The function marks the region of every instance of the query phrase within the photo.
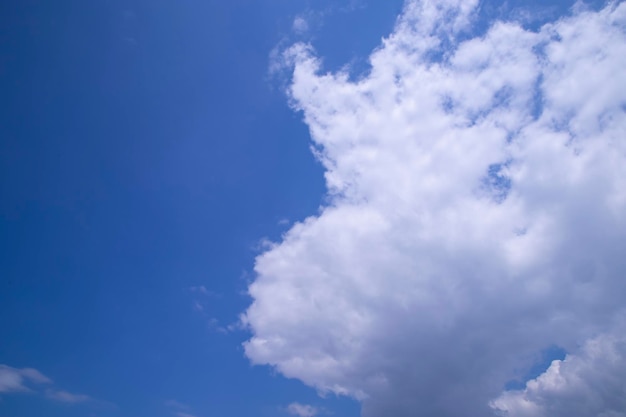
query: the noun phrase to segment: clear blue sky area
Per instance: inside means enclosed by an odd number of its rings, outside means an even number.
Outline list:
[[[402,6],[402,1],[192,0],[64,0],[58,1],[6,0],[0,4],[0,363],[17,368],[34,368],[53,380],[53,386],[71,393],[88,395],[92,400],[71,404],[28,392],[0,396],[0,417],[163,417],[183,413],[199,417],[220,416],[238,417],[287,415],[284,406],[295,401],[318,405],[338,416],[359,416],[359,404],[348,399],[322,398],[298,381],[288,380],[265,367],[252,367],[240,346],[250,335],[244,330],[229,328],[251,302],[245,294],[261,239],[276,239],[294,222],[316,213],[324,198],[323,170],[311,155],[307,128],[289,106],[278,79],[268,76],[269,55],[274,46],[304,39],[312,42],[331,70],[351,61],[358,68],[391,28]],[[302,38],[292,32],[293,19],[300,14],[310,17],[311,30]]]
[[[95,404],[66,405],[32,395],[0,395],[1,417],[67,416],[167,416],[178,410],[165,404],[173,399],[188,406],[188,412],[200,416],[276,415],[277,408],[293,401],[316,401],[315,393],[262,367],[251,368],[239,345],[249,336],[243,330],[221,334],[216,327],[231,325],[250,302],[244,294],[261,238],[278,238],[289,222],[315,214],[324,194],[322,171],[310,153],[306,127],[288,107],[279,83],[267,76],[269,53],[282,40],[294,41],[290,28],[297,13],[327,11],[315,40],[331,65],[366,55],[391,28],[402,2],[366,3],[352,11],[339,10],[350,2],[241,1],[10,1],[0,4],[0,170],[0,362],[16,368],[35,367],[65,390],[93,396]],[[344,400],[345,415],[358,415],[357,406]],[[189,289],[203,285],[211,295]]]

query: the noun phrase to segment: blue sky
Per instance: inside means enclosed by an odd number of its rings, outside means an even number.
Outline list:
[[[394,24],[403,10],[403,1],[61,1],[61,2],[5,2],[0,7],[0,417],[403,416],[413,405],[410,392],[427,392],[417,374],[435,371],[408,367],[430,357],[409,358],[409,352],[449,361],[436,347],[453,346],[457,339],[472,346],[463,332],[452,332],[466,317],[468,329],[484,322],[504,336],[500,353],[475,361],[511,373],[484,377],[485,390],[495,407],[515,415],[516,394],[530,396],[525,381],[543,376],[552,360],[572,355],[568,364],[596,358],[581,345],[618,332],[624,303],[605,294],[622,294],[620,275],[625,270],[612,249],[626,242],[624,222],[607,214],[624,205],[619,196],[598,207],[582,203],[591,198],[604,198],[593,184],[621,184],[619,163],[606,163],[606,172],[564,159],[539,147],[515,148],[488,141],[494,133],[485,126],[502,122],[509,136],[551,138],[564,132],[548,131],[561,114],[567,114],[571,139],[606,138],[608,144],[620,129],[626,97],[616,88],[613,96],[598,94],[598,108],[589,109],[572,97],[572,109],[557,105],[563,87],[550,82],[554,68],[573,68],[563,76],[577,76],[577,69],[593,54],[582,47],[570,60],[536,70],[526,56],[546,47],[546,61],[559,59],[556,33],[566,40],[570,25],[541,29],[565,16],[599,23],[579,35],[585,45],[609,43],[597,74],[615,74],[624,32],[619,13],[602,18],[600,1],[571,11],[569,2],[481,2],[470,28],[454,32],[448,48],[423,52],[434,61],[448,59],[453,77],[414,78],[423,57],[406,67],[392,47],[381,47],[381,37],[419,36]],[[430,135],[425,123],[393,119],[412,107],[371,115],[342,79],[367,80],[362,86],[373,102],[386,103],[384,93],[377,91],[377,72],[384,73],[386,64],[374,64],[371,75],[368,60],[374,49],[400,78],[398,95],[418,97],[419,106],[428,107],[422,91],[407,86],[439,81],[457,118],[447,131],[456,131],[465,116],[477,118],[460,133],[488,139],[464,152],[452,142],[443,145],[447,155],[482,155],[461,166],[483,167],[505,162],[512,198],[478,207],[466,201],[460,184],[479,168],[456,172],[457,161],[439,156],[437,149],[421,148],[442,165],[400,172],[394,168],[411,166],[399,161],[358,159],[368,151],[354,143],[374,143],[374,155],[397,155],[389,144],[395,136],[374,123],[366,133],[355,130],[346,120],[355,115],[369,121],[377,118]],[[482,281],[467,286],[511,323],[530,323],[528,334],[509,333],[476,310],[449,309],[443,305],[465,305],[457,296],[463,274],[502,275],[504,263],[530,284],[496,294],[506,300],[517,290],[529,302],[510,312],[482,291]],[[429,259],[430,266],[406,263],[408,269],[450,278],[452,290],[423,290],[428,309],[409,295],[401,302],[383,290],[374,291],[381,303],[406,303],[406,310],[391,311],[356,295],[378,286],[379,270],[390,288],[413,295],[413,283],[395,266],[412,259]],[[466,231],[464,237],[429,232],[430,224],[403,219],[379,233],[377,219],[394,219],[404,208],[429,214],[435,231],[480,208],[479,214],[452,226]],[[553,121],[529,120],[514,97],[548,79],[540,92]],[[552,276],[554,265],[570,264],[564,253],[583,254],[579,270],[607,271],[602,279]],[[535,276],[557,288],[590,281],[600,300],[570,298],[547,291]],[[507,79],[483,94],[511,94],[502,103],[491,107],[478,103],[486,83],[451,87],[455,80]],[[337,320],[353,315],[431,340],[435,350],[411,338]],[[503,236],[493,247],[469,237],[512,227],[531,243],[516,243]],[[394,186],[433,173],[436,195],[412,185],[398,194]],[[340,334],[355,331],[375,352],[344,347]],[[537,323],[568,316],[575,325],[555,328],[536,327],[532,310],[546,314]],[[510,44],[517,60],[513,66],[500,65],[498,39]],[[612,235],[597,234],[566,219],[596,218],[599,229],[616,231]],[[450,337],[415,320],[420,314],[434,314]],[[311,298],[347,308],[325,316],[329,309],[304,307]],[[484,37],[498,18],[518,22],[520,32],[495,29]],[[388,254],[381,247],[395,247],[398,238],[429,234],[424,243],[405,243]],[[371,249],[327,253],[338,241],[351,248],[353,238]],[[533,245],[549,254],[550,265],[533,260]],[[596,129],[588,116],[590,110],[609,120]],[[610,150],[594,152],[595,162],[614,160]],[[445,417],[455,410],[425,404],[421,411],[438,410]],[[583,174],[562,179],[547,167]],[[289,47],[308,41],[315,52],[303,52]],[[405,19],[427,26],[425,18],[405,12]],[[587,243],[572,247],[565,240],[583,236]],[[475,65],[486,48],[496,57]],[[526,167],[551,180],[533,180]],[[502,223],[478,223],[477,217],[490,217]],[[344,131],[354,129],[355,142],[347,142]],[[405,387],[391,395],[380,386]],[[322,154],[316,159],[310,149],[312,141]],[[445,188],[449,174],[457,188]],[[337,365],[327,370],[321,357]],[[514,248],[500,255],[494,248]]]
[[[0,126],[2,169],[0,295],[0,364],[38,369],[64,390],[86,394],[116,407],[96,403],[68,406],[31,395],[1,395],[0,416],[64,415],[167,416],[175,412],[164,404],[171,399],[187,404],[194,415],[273,415],[279,406],[315,397],[299,383],[286,381],[264,368],[251,368],[240,347],[246,332],[220,333],[208,325],[215,318],[221,327],[234,323],[250,301],[244,294],[261,237],[277,237],[285,228],[280,221],[300,219],[316,211],[324,192],[321,166],[310,156],[307,129],[288,107],[283,92],[267,76],[269,53],[284,37],[290,37],[293,18],[310,7],[298,2],[111,1],[103,2],[66,1],[47,4],[40,2],[4,2],[0,13],[3,107]],[[368,52],[391,27],[401,4],[366,5],[351,12],[331,11],[322,21],[328,31],[344,33],[338,46],[327,31],[319,31],[318,42],[334,53],[337,62]],[[311,10],[337,9],[341,4],[311,3]],[[188,290],[201,285],[217,295],[207,296]],[[203,303],[205,312],[194,311],[195,301]],[[345,413],[356,415],[355,406],[348,404]]]

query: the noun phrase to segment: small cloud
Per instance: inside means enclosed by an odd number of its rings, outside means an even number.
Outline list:
[[[37,370],[32,368],[17,369],[6,365],[0,365],[0,392],[27,392],[32,390],[25,385],[28,382],[39,384],[47,384],[52,383],[52,380],[47,377]]]
[[[230,325],[226,326],[227,327],[220,325],[219,320],[215,318],[209,318],[208,323],[208,328],[222,334],[227,334],[232,331],[231,330]]]
[[[203,285],[198,285],[200,286],[193,286],[187,287],[187,290],[193,293],[202,295],[208,297],[214,297],[218,298],[222,295],[216,292],[215,292],[208,289]]]
[[[316,416],[320,413],[319,409],[310,405],[302,404],[295,402],[290,404],[287,408],[287,412],[292,415],[300,417],[312,417]]]
[[[173,409],[172,414],[176,417],[196,417],[196,415],[190,413],[191,407],[185,404],[175,400],[169,400],[165,402],[165,405]]]
[[[218,319],[211,317],[210,313],[212,301],[211,299],[221,298],[222,294],[209,290],[203,285],[199,285],[197,286],[192,286],[186,287],[186,291],[192,293],[191,298],[192,304],[191,304],[193,311],[199,314],[208,321],[208,328],[224,334],[229,332],[228,328],[221,326]]]
[[[193,286],[189,287],[189,290],[193,292],[207,293],[208,292],[205,286],[201,285],[202,286]]]
[[[92,400],[92,398],[86,395],[80,394],[74,394],[66,391],[60,390],[56,390],[48,389],[45,393],[46,397],[53,400],[69,404],[75,404],[87,402]]]
[[[295,33],[299,34],[303,34],[309,31],[309,25],[306,19],[301,16],[297,16],[294,20],[292,25],[292,29]]]
[[[242,320],[240,320],[226,326],[226,330],[229,332],[234,332],[239,331],[247,329],[246,328],[245,324],[240,321]]]
[[[194,301],[193,308],[194,310],[198,312],[202,312],[204,311],[204,307],[198,301]]]
[[[189,410],[190,408],[189,406],[176,400],[172,400],[174,399],[164,402],[167,407],[175,408],[183,410]]]

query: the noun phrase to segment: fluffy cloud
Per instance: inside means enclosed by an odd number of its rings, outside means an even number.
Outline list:
[[[287,377],[296,378],[322,392],[333,392],[362,400],[364,417],[434,415],[443,417],[506,414],[513,416],[565,415],[567,396],[556,393],[553,381],[561,378],[560,392],[591,396],[585,416],[608,417],[624,392],[618,378],[600,378],[580,386],[571,381],[594,377],[586,370],[601,357],[592,353],[598,344],[615,352],[615,369],[624,370],[624,354],[617,345],[615,320],[626,307],[626,130],[626,3],[612,3],[597,12],[578,7],[571,15],[531,32],[515,22],[494,22],[483,36],[470,36],[477,2],[456,0],[408,1],[392,33],[370,57],[371,71],[355,81],[346,72],[324,73],[310,46],[297,44],[282,54],[293,70],[289,92],[294,108],[302,112],[314,142],[313,149],[324,166],[329,202],[317,215],[298,223],[256,259],[256,280],[248,287],[253,302],[241,319],[253,333],[244,350],[254,364],[269,364]],[[502,392],[506,382],[524,375],[539,351],[556,344],[571,353],[520,392]]]

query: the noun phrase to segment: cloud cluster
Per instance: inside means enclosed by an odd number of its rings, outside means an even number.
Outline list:
[[[626,394],[620,375],[610,372],[605,379],[589,371],[599,361],[607,367],[605,352],[613,352],[611,368],[623,372],[625,359],[616,322],[626,307],[626,71],[626,3],[611,3],[597,12],[577,6],[572,13],[533,32],[512,21],[492,22],[484,36],[472,36],[477,0],[409,0],[392,33],[370,57],[371,71],[356,80],[346,72],[324,73],[310,46],[297,43],[281,56],[293,69],[289,93],[293,107],[302,112],[311,134],[314,152],[324,166],[329,203],[316,215],[296,224],[256,259],[256,278],[248,290],[254,301],[241,318],[253,334],[245,344],[245,353],[254,364],[269,364],[288,378],[296,378],[319,390],[361,399],[365,417],[432,415],[443,417],[504,415],[532,417],[572,415],[568,398],[587,396],[585,417],[617,417],[615,406]],[[556,344],[570,353],[520,392],[502,392],[507,381],[523,377],[541,350]]]

